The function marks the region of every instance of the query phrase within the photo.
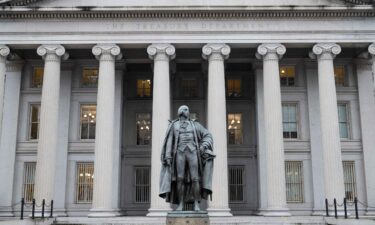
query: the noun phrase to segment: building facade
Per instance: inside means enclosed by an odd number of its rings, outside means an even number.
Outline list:
[[[19,215],[19,201],[23,198],[28,202],[54,201],[56,214],[64,216],[112,217],[122,215],[164,216],[171,208],[158,195],[161,146],[169,120],[175,118],[177,109],[182,104],[188,105],[193,118],[198,120],[212,132],[216,155],[213,180],[213,200],[201,203],[211,216],[254,215],[274,216],[321,215],[325,210],[325,200],[342,202],[344,197],[350,202],[357,198],[361,203],[359,207],[360,214],[375,215],[375,99],[374,95],[375,13],[373,6],[363,1],[296,0],[282,1],[269,0],[257,1],[168,1],[74,1],[23,0],[19,1],[0,1],[0,114],[0,217]]]

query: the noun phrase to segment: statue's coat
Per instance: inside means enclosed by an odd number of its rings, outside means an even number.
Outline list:
[[[162,166],[160,177],[160,183],[159,196],[166,199],[166,202],[170,202],[174,204],[178,204],[177,178],[176,163],[176,155],[179,133],[179,129],[175,129],[174,123],[179,123],[179,119],[173,121],[169,124],[162,148],[162,152],[161,156]],[[212,184],[213,160],[215,156],[213,152],[213,144],[212,135],[199,123],[193,120],[189,120],[193,128],[194,134],[194,140],[198,149],[196,153],[198,157],[198,166],[200,181],[200,188],[201,198],[207,199],[209,195],[212,196]],[[190,202],[194,201],[194,197],[189,172],[188,174],[189,167],[186,165],[185,187],[186,195],[184,199],[186,202]],[[166,159],[171,158],[171,166],[166,165]],[[204,152],[199,151],[200,146],[206,147]]]

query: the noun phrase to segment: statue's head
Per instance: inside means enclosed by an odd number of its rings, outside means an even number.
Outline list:
[[[179,107],[178,112],[178,117],[184,117],[188,119],[190,117],[189,108],[188,106],[184,105],[183,105]]]

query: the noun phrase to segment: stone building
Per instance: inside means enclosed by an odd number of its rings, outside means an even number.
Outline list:
[[[160,149],[169,120],[175,118],[177,109],[182,104],[188,105],[193,117],[206,126],[213,134],[216,157],[214,169],[212,202],[201,202],[211,217],[240,215],[287,216],[301,216],[321,215],[325,213],[325,199],[332,203],[335,197],[340,204],[345,196],[349,203],[358,198],[360,215],[375,216],[375,100],[374,96],[375,12],[371,1],[309,0],[233,0],[229,1],[115,0],[1,0],[0,7],[0,217],[18,216],[21,198],[28,202],[54,201],[55,215],[72,217],[165,216],[170,207],[158,195],[158,183],[160,168]]]

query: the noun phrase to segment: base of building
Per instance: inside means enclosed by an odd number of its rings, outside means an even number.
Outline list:
[[[151,207],[148,211],[150,212],[145,216],[150,217],[166,217],[169,211],[170,212],[173,210],[171,209],[151,209]]]
[[[233,215],[231,213],[229,208],[222,209],[212,208],[208,208],[207,210],[209,217],[232,217]]]
[[[111,217],[116,217],[120,216],[118,210],[110,209],[91,209],[89,214],[88,215],[89,218],[94,218]]]
[[[266,217],[290,217],[291,215],[291,214],[288,209],[282,208],[278,209],[267,209],[263,210],[263,214],[262,215]]]

